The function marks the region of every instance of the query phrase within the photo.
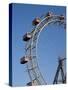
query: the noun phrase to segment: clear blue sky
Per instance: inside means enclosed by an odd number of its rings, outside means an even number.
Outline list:
[[[12,21],[13,19],[12,26],[12,66],[13,74],[12,72],[13,77],[12,75],[13,79],[12,82],[13,82],[13,86],[25,86],[29,81],[28,73],[27,73],[26,69],[26,65],[21,65],[20,62],[20,58],[25,55],[25,49],[24,51],[25,46],[25,42],[23,41],[22,40],[23,35],[27,32],[31,31],[33,26],[32,25],[32,21],[35,17],[39,16],[38,17],[45,13],[48,13],[46,12],[51,11],[56,14],[61,15],[59,14],[64,14],[65,17],[66,9],[66,8],[62,6],[63,7],[59,6],[52,6],[40,5],[36,5],[20,4],[13,4],[13,9],[12,18],[13,16]],[[51,25],[49,26],[48,26],[42,31],[39,39],[38,48],[38,61],[40,69],[43,75],[43,76],[48,84],[50,84],[54,81],[53,80],[56,70],[58,62],[57,63],[58,59],[57,61],[58,56],[65,56],[65,52],[66,46],[65,42],[66,36],[65,31],[61,26],[55,25]]]

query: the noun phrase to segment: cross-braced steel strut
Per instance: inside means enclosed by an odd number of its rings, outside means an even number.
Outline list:
[[[62,77],[61,83],[65,83],[66,81],[66,76],[64,74],[63,65],[63,61],[67,58],[60,58],[59,56],[58,60],[59,59],[57,70],[55,76],[53,83],[54,84],[58,84],[59,82],[58,78],[59,76],[60,71],[61,73],[61,79]]]

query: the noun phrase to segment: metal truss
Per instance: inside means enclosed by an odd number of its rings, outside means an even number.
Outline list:
[[[30,80],[30,83],[27,85],[46,85],[47,83],[45,79],[44,81],[44,79],[41,72],[40,71],[39,66],[37,60],[38,59],[37,54],[37,48],[38,46],[37,45],[40,34],[43,29],[47,27],[45,26],[47,26],[52,23],[58,23],[64,26],[64,30],[65,28],[65,18],[64,18],[59,15],[53,15],[49,16],[45,16],[41,19],[40,17],[40,22],[36,25],[35,26],[31,32],[30,31],[31,37],[26,43],[25,48],[25,56],[28,56],[30,58],[28,62],[26,64],[27,69]],[[56,82],[54,79],[54,84]],[[60,64],[59,67],[57,68],[60,68]]]

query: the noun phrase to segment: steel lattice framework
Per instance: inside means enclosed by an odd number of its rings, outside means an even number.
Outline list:
[[[32,83],[30,84],[35,85],[46,85],[47,84],[42,75],[39,68],[37,60],[37,45],[40,33],[44,28],[47,28],[45,27],[52,23],[61,23],[59,24],[63,25],[63,26],[65,30],[65,24],[66,26],[65,20],[66,19],[61,17],[63,16],[57,15],[52,15],[50,16],[44,16],[41,20],[30,33],[31,34],[31,38],[26,42],[25,51],[26,52],[25,55],[27,57],[29,57],[29,61],[26,63],[28,74],[30,78],[30,82],[28,84]]]
[[[64,72],[64,67],[63,69],[64,64],[63,64],[66,58],[60,58],[59,56],[58,61],[58,65],[54,79],[53,84],[64,83],[66,83],[66,76]],[[60,71],[61,72],[61,76],[62,80],[60,80],[58,79],[59,75]]]

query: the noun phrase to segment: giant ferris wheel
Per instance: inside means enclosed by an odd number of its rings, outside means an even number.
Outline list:
[[[32,26],[33,24],[34,28],[31,32],[27,32],[23,37],[23,41],[27,42],[26,43],[25,48],[25,56],[22,57],[20,63],[22,64],[26,64],[28,73],[30,80],[31,81],[28,83],[26,84],[30,86],[35,85],[46,85],[47,83],[45,79],[44,81],[44,79],[41,72],[40,71],[37,59],[37,45],[38,41],[41,31],[49,25],[49,24],[54,23],[58,23],[64,26],[63,27],[65,30],[66,28],[66,21],[64,16],[62,15],[56,15],[49,11],[47,14],[43,15],[43,17],[42,18],[36,17],[32,22]],[[64,75],[63,66],[62,68],[62,63],[60,62],[64,62],[62,61],[66,59],[64,57],[63,59],[59,59],[59,65],[55,76],[53,84],[58,83],[57,78],[58,78],[58,74],[61,68],[62,77],[62,81],[60,82],[65,83],[66,81],[66,76]]]

